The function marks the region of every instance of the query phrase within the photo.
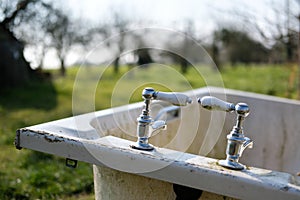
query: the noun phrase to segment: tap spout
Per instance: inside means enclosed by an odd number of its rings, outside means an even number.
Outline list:
[[[247,148],[253,148],[253,140],[249,139],[251,138],[245,137],[244,138],[244,142],[241,147],[240,150],[239,155],[242,156],[243,151]]]
[[[150,127],[150,136],[152,136],[158,133],[162,130],[166,130],[167,129],[167,125],[165,121],[161,120],[157,120],[159,121],[154,121]]]

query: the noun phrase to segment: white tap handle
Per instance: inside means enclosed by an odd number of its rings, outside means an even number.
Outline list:
[[[198,101],[201,105],[203,107],[210,110],[219,110],[228,112],[236,110],[235,109],[235,105],[231,103],[227,102],[226,102],[215,97],[209,96],[205,96],[200,99],[198,99]]]
[[[161,92],[157,91],[159,92],[155,92],[154,99],[161,100],[169,102],[174,105],[181,106],[186,106],[188,104],[192,103],[192,99],[186,95],[182,94],[183,93],[167,92]]]

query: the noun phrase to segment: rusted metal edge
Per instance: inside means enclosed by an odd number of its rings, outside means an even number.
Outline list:
[[[14,146],[15,144],[16,149],[21,150],[22,148],[20,145],[20,135],[22,131],[22,129],[18,129],[16,132],[16,136],[14,142]]]

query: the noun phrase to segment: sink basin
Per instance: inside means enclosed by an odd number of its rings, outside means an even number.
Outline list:
[[[217,160],[225,157],[226,141],[226,135],[230,132],[235,121],[234,114],[215,111],[211,112],[201,108],[197,103],[183,108],[175,107],[163,102],[153,102],[152,110],[153,116],[159,116],[167,121],[168,129],[152,137],[149,142],[155,146],[155,150],[148,152],[136,150],[129,147],[136,139],[136,119],[140,114],[143,104],[137,103],[110,109],[89,113],[20,129],[17,132],[15,145],[18,149],[25,148],[52,154],[75,160],[87,162],[94,165],[95,179],[95,193],[104,193],[105,188],[118,186],[109,183],[116,179],[105,179],[99,171],[102,166],[117,172],[112,173],[124,173],[124,177],[128,177],[127,173],[137,175],[141,177],[148,177],[147,181],[152,180],[162,181],[154,185],[165,184],[165,188],[170,188],[170,184],[174,183],[218,194],[236,198],[251,199],[263,197],[267,199],[300,199],[300,193],[299,179],[296,174],[300,171],[300,150],[297,141],[300,141],[300,103],[296,101],[245,92],[208,87],[186,92],[193,99],[207,95],[215,96],[234,103],[245,102],[250,106],[251,113],[244,123],[244,129],[245,135],[254,141],[254,148],[243,153],[241,162],[247,165],[247,169],[240,171],[230,170],[217,165]],[[122,191],[135,192],[142,192],[136,187],[132,191],[132,182],[126,187],[122,184]],[[100,181],[107,183],[105,187]],[[109,188],[114,192],[118,189]],[[133,185],[139,185],[137,181]]]

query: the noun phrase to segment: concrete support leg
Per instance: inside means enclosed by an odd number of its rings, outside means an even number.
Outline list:
[[[148,178],[133,174],[122,172],[108,168],[94,165],[93,169],[94,171],[94,176],[95,198],[97,200],[134,200],[154,200],[152,199],[161,200],[175,200],[175,194],[173,190],[172,184],[167,182],[162,181]]]

